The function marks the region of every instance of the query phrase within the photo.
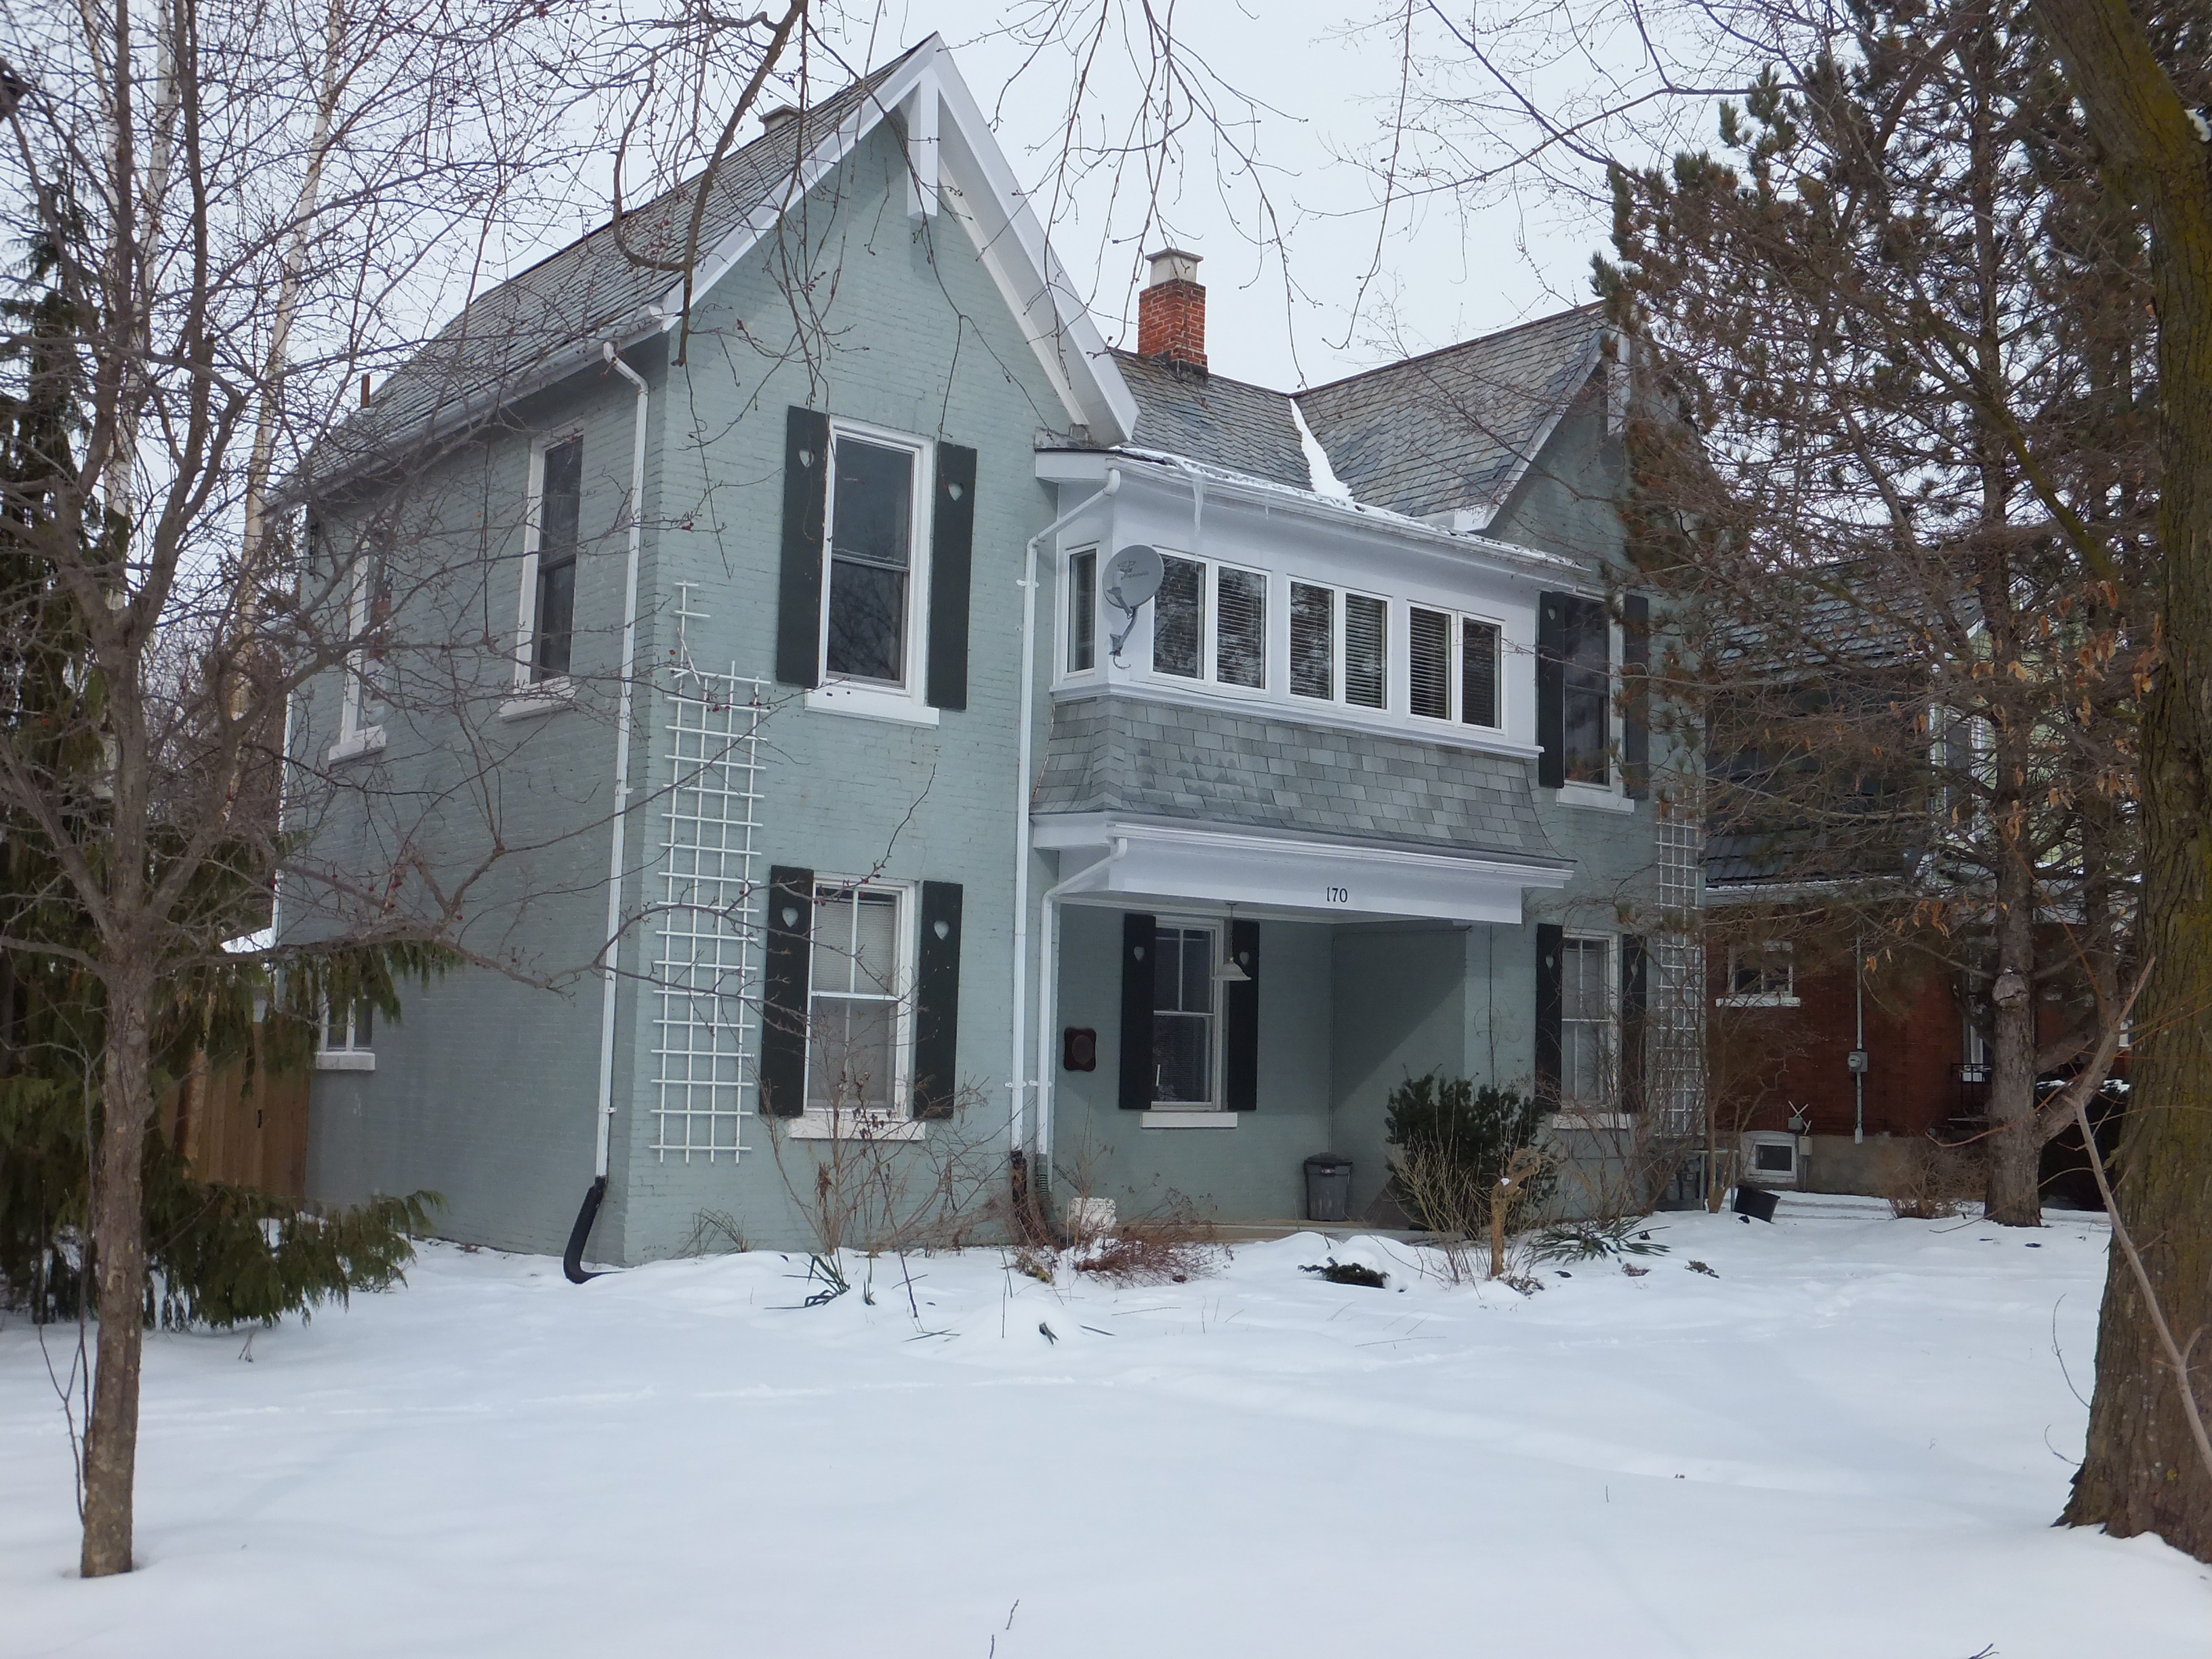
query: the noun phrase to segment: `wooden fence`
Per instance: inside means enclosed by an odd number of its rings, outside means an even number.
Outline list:
[[[244,1060],[212,1066],[201,1056],[163,1106],[163,1122],[172,1145],[181,1149],[198,1179],[247,1185],[305,1200],[310,1072],[299,1067],[273,1068],[263,1060],[262,1029],[255,1027],[256,1060],[249,1085]]]

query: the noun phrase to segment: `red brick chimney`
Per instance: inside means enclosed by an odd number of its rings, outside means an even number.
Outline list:
[[[1170,247],[1149,255],[1150,281],[1139,297],[1138,354],[1150,357],[1164,357],[1170,362],[1206,370],[1206,289],[1194,279],[1200,256]]]

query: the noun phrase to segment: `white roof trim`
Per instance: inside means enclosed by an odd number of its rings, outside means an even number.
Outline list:
[[[1093,442],[1124,442],[1134,430],[1137,407],[1084,303],[1048,246],[1043,230],[940,36],[933,34],[865,103],[821,141],[799,166],[798,181],[756,210],[702,258],[692,295],[694,306],[781,222],[787,207],[845,159],[892,111],[912,100],[936,94],[936,193],[967,225],[981,256],[1066,408],[1070,421],[1088,428]],[[659,306],[662,329],[674,328],[681,317],[682,286],[673,284]]]
[[[1571,865],[1515,862],[1492,857],[1285,836],[1226,824],[1148,820],[1105,813],[1035,815],[1035,845],[1062,853],[1061,879],[1088,871],[1091,879],[1065,889],[1065,896],[1201,901],[1342,918],[1410,918],[1515,925],[1523,921],[1525,893],[1563,888],[1573,874]]]

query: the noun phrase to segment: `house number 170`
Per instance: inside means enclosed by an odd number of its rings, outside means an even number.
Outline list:
[[[1351,896],[1348,888],[1338,886],[1330,886],[1326,889],[1326,902],[1334,905],[1348,905],[1351,902]]]

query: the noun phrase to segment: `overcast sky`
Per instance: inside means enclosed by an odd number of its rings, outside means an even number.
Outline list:
[[[1200,276],[1209,288],[1208,354],[1215,371],[1275,386],[1318,384],[1410,349],[1431,349],[1589,300],[1589,257],[1602,245],[1607,222],[1588,207],[1504,204],[1466,216],[1454,205],[1434,204],[1415,216],[1401,205],[1376,260],[1379,191],[1373,173],[1355,158],[1372,154],[1389,131],[1400,85],[1398,41],[1388,32],[1348,28],[1383,8],[1382,0],[1268,0],[1265,6],[1231,0],[1187,1],[1174,12],[1179,40],[1224,82],[1272,106],[1252,110],[1248,141],[1261,167],[1255,179],[1198,134],[1158,201],[1158,217],[1178,244],[1204,257]],[[1026,63],[1022,45],[976,22],[976,7],[943,0],[890,0],[882,9],[872,54],[856,40],[854,52],[878,62],[938,31],[945,35],[977,100],[1000,118],[1000,140],[1022,179],[1035,190],[1050,180],[1075,65],[1068,52],[1049,48]],[[1072,207],[1054,234],[1078,283],[1096,283],[1092,305],[1110,339],[1133,317],[1140,258],[1162,236],[1139,234],[1149,186],[1139,165],[1073,180]],[[1092,132],[1125,124],[1141,100],[1128,53],[1115,47],[1098,53],[1084,108]],[[1276,221],[1271,228],[1260,196],[1262,185]],[[1219,108],[1245,115],[1224,92]]]

